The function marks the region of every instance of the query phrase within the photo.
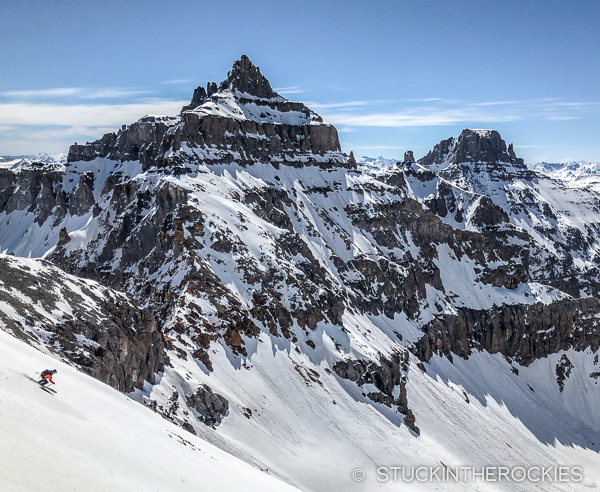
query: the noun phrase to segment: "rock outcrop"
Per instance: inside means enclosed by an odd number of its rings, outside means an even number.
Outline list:
[[[598,348],[596,299],[600,294],[600,264],[597,257],[599,197],[591,191],[569,189],[526,169],[495,131],[464,130],[459,137],[444,140],[419,162],[407,151],[403,163],[357,167],[357,159],[340,151],[336,130],[308,108],[277,95],[259,69],[242,56],[222,84],[197,88],[190,103],[174,118],[146,117],[93,143],[72,148],[63,170],[40,167],[0,172],[0,250],[24,256],[43,256],[64,270],[126,292],[151,309],[158,329],[146,315],[124,300],[128,312],[97,302],[108,321],[89,327],[73,320],[63,323],[61,345],[79,358],[73,362],[125,391],[160,369],[162,342],[173,363],[174,376],[190,383],[172,388],[167,377],[151,398],[171,398],[162,402],[169,419],[186,421],[185,403],[208,425],[218,425],[228,408],[225,400],[200,384],[228,364],[251,371],[262,342],[286,353],[301,375],[311,374],[291,358],[304,350],[306,368],[327,349],[326,370],[364,386],[375,385],[364,396],[388,417],[397,409],[410,429],[419,433],[407,400],[409,368],[399,345],[412,346],[417,357],[428,361],[435,355],[469,357],[475,349],[498,353],[524,365],[566,349]],[[568,385],[568,363],[557,375]],[[567,198],[584,212],[575,218]],[[319,385],[317,377],[305,376],[305,383]],[[81,336],[99,345],[92,352]],[[247,408],[250,402],[239,402],[231,409]]]
[[[213,392],[211,388],[204,384],[199,387],[195,393],[187,397],[187,405],[195,410],[197,418],[203,423],[208,426],[218,425],[227,414],[229,410],[229,403],[227,399],[220,395]]]
[[[404,351],[395,355],[391,359],[381,356],[379,363],[370,361],[349,359],[335,363],[332,368],[339,377],[356,383],[361,388],[366,384],[373,384],[379,391],[366,393],[366,397],[375,403],[379,403],[389,407],[395,406],[397,411],[402,414],[404,423],[419,436],[420,430],[415,424],[416,420],[412,411],[408,406],[406,387],[406,374],[408,370],[408,352]],[[398,396],[394,397],[394,391],[398,387]]]
[[[476,163],[480,162],[489,163],[507,163],[523,166],[523,160],[516,157],[513,150],[512,143],[510,147],[511,153],[509,153],[506,144],[497,131],[493,130],[474,130],[464,129],[456,141],[453,151],[452,161],[458,163]]]

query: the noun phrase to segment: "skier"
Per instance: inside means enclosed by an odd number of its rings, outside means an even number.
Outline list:
[[[48,384],[48,382],[55,384],[53,380],[52,379],[52,375],[56,374],[58,370],[54,369],[56,370],[45,370],[41,373],[40,377],[42,378],[39,382],[40,385],[43,386],[47,384]]]

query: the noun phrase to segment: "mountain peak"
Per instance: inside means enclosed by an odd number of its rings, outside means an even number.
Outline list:
[[[506,143],[502,138],[498,131],[485,129],[464,129],[457,139],[451,138],[442,141],[438,144],[425,156],[418,161],[424,165],[448,163],[486,163],[490,164],[503,163],[524,167],[523,160],[517,157],[512,144],[507,147]]]
[[[260,71],[259,67],[254,65],[246,55],[242,55],[240,59],[235,61],[231,69],[228,73],[227,79],[221,83],[219,90],[230,89],[236,89],[240,92],[263,99],[269,99],[277,97],[277,93],[273,91],[268,80]]]
[[[195,88],[190,104],[183,107],[178,117],[168,118],[145,117],[130,126],[124,126],[119,133],[110,133],[90,144],[70,146],[68,162],[93,160],[97,157],[108,157],[114,160],[140,161],[145,169],[153,166],[166,167],[186,161],[254,163],[259,162],[277,162],[312,163],[354,166],[354,162],[341,152],[337,130],[302,103],[290,101],[274,92],[269,82],[247,56],[243,55],[239,60],[235,61],[225,80],[218,86],[213,82]]]

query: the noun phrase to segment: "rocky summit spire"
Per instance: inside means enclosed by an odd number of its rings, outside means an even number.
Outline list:
[[[219,89],[236,89],[243,93],[265,99],[270,99],[278,96],[272,89],[269,82],[261,73],[259,67],[253,65],[246,55],[242,55],[240,59],[234,62],[232,69],[228,73],[227,79],[221,83]]]

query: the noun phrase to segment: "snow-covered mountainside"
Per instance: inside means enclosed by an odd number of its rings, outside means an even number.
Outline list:
[[[594,485],[600,442],[597,390],[600,305],[599,238],[600,196],[592,190],[576,189],[527,168],[495,130],[468,130],[439,144],[417,163],[408,151],[403,162],[375,169],[341,152],[336,129],[303,105],[278,96],[256,66],[242,56],[222,83],[199,87],[178,117],[147,117],[87,145],[72,145],[64,169],[49,167],[0,170],[0,250],[9,255],[44,258],[70,273],[128,293],[153,314],[165,348],[165,364],[156,380],[137,388],[131,396],[175,423],[260,469],[266,469],[304,490],[371,490],[384,485],[376,480],[376,466],[583,466],[585,485]],[[497,485],[466,480],[460,486],[473,490],[580,490],[581,483],[514,483]],[[457,490],[457,483],[417,483],[418,489]],[[352,470],[365,469],[365,481],[352,481]]]
[[[591,189],[574,189],[562,182],[530,170],[514,154],[511,144],[508,148],[497,132],[486,130],[464,130],[458,139],[452,138],[441,142],[419,162],[428,172],[415,168],[415,172],[427,183],[423,188],[437,191],[430,194],[424,190],[419,193],[420,199],[446,222],[469,231],[475,229],[492,238],[503,238],[507,243],[519,247],[514,251],[532,278],[554,286],[575,297],[598,296],[598,247],[600,236],[600,195]]]

